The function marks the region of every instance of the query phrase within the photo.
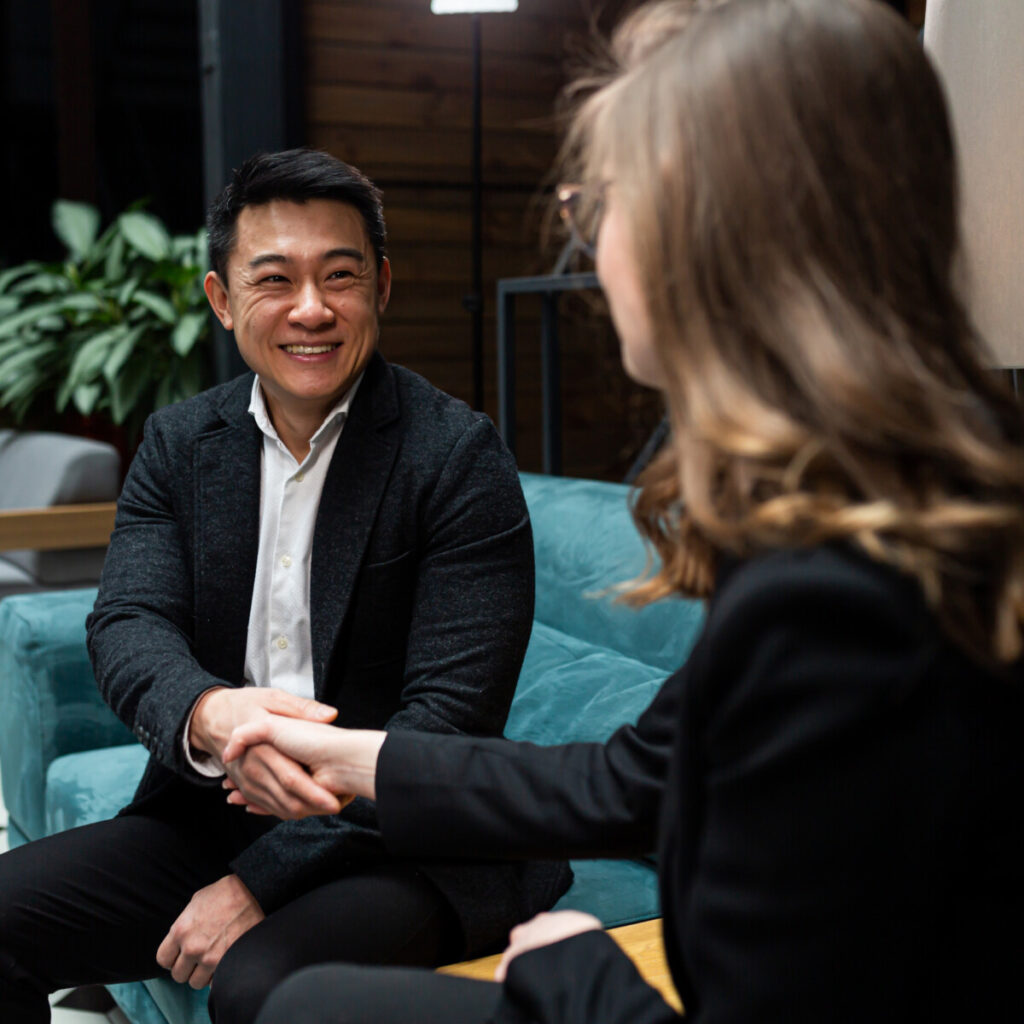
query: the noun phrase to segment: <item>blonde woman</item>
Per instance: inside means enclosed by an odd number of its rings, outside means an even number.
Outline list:
[[[671,443],[641,481],[633,511],[658,558],[653,573],[631,592],[636,602],[694,593],[709,597],[707,625],[694,653],[638,721],[602,744],[542,748],[499,740],[358,732],[282,719],[238,731],[224,756],[242,760],[233,801],[291,817],[333,810],[352,793],[376,799],[384,840],[396,855],[608,857],[658,849],[667,956],[689,1020],[704,1024],[1023,1020],[1024,688],[1021,665],[1024,600],[1024,468],[1020,411],[986,365],[954,284],[958,241],[955,160],[940,86],[908,27],[877,0],[680,0],[644,9],[618,38],[619,67],[582,102],[567,151],[582,186],[562,190],[583,234],[596,230],[597,264],[631,377],[663,391],[672,421]],[[676,1019],[591,917],[552,913],[515,930],[495,984],[378,968],[316,967],[285,982],[265,1007],[258,1024],[385,1022],[648,1024]],[[311,775],[269,780],[246,777],[244,750],[265,741],[310,767]]]

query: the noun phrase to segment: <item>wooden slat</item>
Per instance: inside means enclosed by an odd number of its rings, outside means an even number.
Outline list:
[[[344,111],[338,110],[328,122],[309,124],[310,145],[323,149],[358,167],[388,193],[390,181],[439,182],[464,185],[468,191],[470,183],[471,137],[466,127],[459,129],[444,124],[428,130],[417,124],[408,126],[349,124]],[[548,174],[555,160],[556,142],[553,132],[547,135],[531,131],[517,132],[509,125],[500,130],[487,130],[481,150],[483,179],[488,187],[540,183]],[[386,202],[386,212],[390,213],[390,203]]]
[[[0,550],[53,550],[107,546],[113,527],[117,503],[102,503],[60,506],[38,509],[0,511]]]
[[[375,47],[371,45],[312,39],[309,54],[308,78],[313,81],[338,84],[346,83],[388,88],[414,89],[426,92],[442,91],[470,95],[472,87],[472,58],[468,49],[461,52],[434,49]],[[565,80],[559,60],[523,55],[515,57],[492,53],[481,67],[482,94],[488,97],[502,94],[541,96],[547,101],[561,89]]]
[[[678,1013],[682,1010],[681,1002],[672,983],[665,957],[661,918],[610,929],[609,934],[631,958],[644,979],[657,990]],[[492,956],[439,968],[439,973],[481,980],[493,980],[494,971],[501,958],[500,953]]]
[[[433,244],[452,243],[465,247],[471,231],[471,219],[468,207],[431,207],[423,205],[408,205],[396,198],[392,202],[392,193],[385,192],[386,212],[390,243],[393,247],[419,241],[428,241]],[[481,227],[484,246],[520,247],[537,250],[539,226],[542,214],[532,214],[528,207],[524,216],[523,203],[513,208],[502,208],[496,203],[488,202],[486,217]],[[544,258],[552,264],[557,255],[557,250]]]
[[[313,82],[307,91],[307,116],[311,123],[341,123],[362,126],[372,131],[384,126],[419,129],[426,128],[470,128],[472,109],[468,97],[453,93],[421,92],[417,90],[377,88],[366,86],[322,84]],[[554,130],[552,103],[530,98],[524,99],[514,96],[496,96],[481,104],[483,130],[514,128],[519,131],[550,136]]]

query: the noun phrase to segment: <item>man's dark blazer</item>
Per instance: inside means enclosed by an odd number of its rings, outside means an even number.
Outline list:
[[[407,371],[388,364],[377,354],[366,369],[328,471],[315,525],[310,589],[315,697],[339,708],[338,725],[500,736],[532,625],[533,555],[529,522],[515,467],[489,420]],[[241,685],[258,546],[263,437],[248,410],[253,376],[249,374],[152,415],[123,489],[95,608],[88,621],[88,643],[99,686],[106,700],[152,754],[129,813],[178,798],[184,788],[197,800],[211,784],[188,765],[182,743],[184,725],[197,698],[213,685]],[[338,816],[279,823],[251,844],[231,865],[267,913],[314,886],[383,857],[372,805],[357,800]],[[565,865],[437,866],[423,867],[453,905],[462,923],[469,953],[502,940],[511,923],[550,904],[569,882]]]
[[[395,852],[430,849],[439,855],[626,856],[657,847],[668,962],[689,1020],[702,1024],[847,1024],[1024,1020],[1024,870],[1024,682],[1020,663],[1002,673],[974,664],[945,638],[913,581],[845,546],[771,553],[722,571],[702,636],[684,668],[669,679],[637,724],[618,731],[607,743],[543,748],[503,741],[391,734],[380,752],[376,787],[383,840]],[[497,1024],[657,1024],[679,1020],[605,934],[594,931],[521,956],[510,967]]]

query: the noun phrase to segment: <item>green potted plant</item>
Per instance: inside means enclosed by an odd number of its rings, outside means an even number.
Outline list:
[[[122,429],[129,444],[138,438],[145,416],[156,408],[197,393],[208,383],[208,355],[199,343],[210,332],[208,309],[202,285],[206,261],[206,231],[172,237],[158,218],[133,205],[100,234],[100,213],[88,204],[58,200],[51,211],[54,230],[68,251],[60,263],[31,262],[0,271],[0,409],[17,425],[30,420],[49,422],[73,409],[86,418],[108,420]]]

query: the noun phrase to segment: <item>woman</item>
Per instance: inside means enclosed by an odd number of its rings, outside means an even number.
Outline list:
[[[709,596],[707,625],[691,657],[639,720],[604,744],[541,748],[498,740],[357,732],[279,719],[239,730],[225,754],[242,789],[228,798],[288,816],[338,809],[338,793],[376,798],[384,841],[398,855],[626,856],[658,847],[667,957],[688,1016],[700,1024],[845,1021],[1021,1021],[1023,962],[1018,926],[1024,906],[1024,689],[1020,661],[1024,607],[1024,468],[1020,411],[984,363],[953,282],[957,249],[955,161],[939,83],[907,26],[875,0],[680,0],[643,11],[619,39],[620,68],[582,103],[568,145],[584,189],[570,189],[583,235],[598,224],[597,265],[631,376],[663,391],[672,421],[672,441],[641,481],[633,513],[660,560],[631,596],[645,602],[679,593]],[[495,984],[404,971],[336,966],[308,970],[282,986],[258,1022],[659,1022],[677,1019],[590,917],[554,913],[516,930]],[[245,776],[245,748],[266,741],[311,768],[311,776],[263,781]]]

